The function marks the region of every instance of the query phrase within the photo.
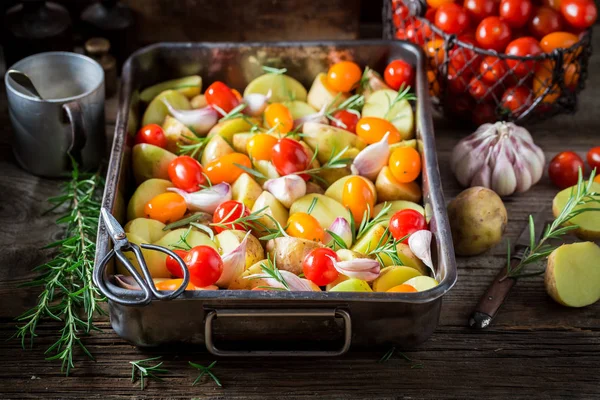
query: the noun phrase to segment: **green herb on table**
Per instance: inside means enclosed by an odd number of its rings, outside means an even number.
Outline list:
[[[202,365],[191,362],[189,362],[189,365],[201,371],[201,372],[191,385],[194,386],[200,381],[200,379],[206,375],[210,377],[219,387],[223,387],[220,381],[215,374],[211,371],[213,367],[217,364],[217,361],[213,361],[208,367],[206,367]]]
[[[161,362],[157,364],[152,366],[148,365],[149,362],[154,361],[161,359],[161,356],[135,361],[130,361],[132,368],[131,383],[135,382],[136,378],[136,371],[139,378],[141,391],[145,389],[145,378],[152,379],[159,381],[163,381],[161,377],[157,376],[157,374],[165,374],[169,372],[167,369],[159,368],[165,363],[161,361]]]
[[[30,337],[31,346],[37,334],[38,324],[46,317],[60,322],[62,326],[58,333],[58,340],[47,349],[48,360],[62,360],[61,370],[67,375],[74,366],[73,353],[78,346],[86,355],[94,359],[82,342],[81,337],[93,330],[100,331],[93,323],[93,318],[96,313],[105,314],[100,305],[104,300],[93,282],[92,277],[96,247],[96,238],[100,209],[100,200],[105,180],[98,174],[89,174],[80,172],[76,163],[73,159],[73,169],[70,180],[61,186],[62,195],[48,199],[53,206],[50,211],[60,211],[63,215],[55,222],[64,229],[63,238],[45,247],[56,251],[51,261],[34,268],[41,275],[23,286],[43,288],[35,306],[17,318],[19,323],[15,337],[20,338],[24,348],[26,338]]]
[[[386,352],[378,362],[379,363],[384,363],[391,359],[394,354],[397,353],[402,358],[408,362],[412,363],[411,368],[412,369],[420,369],[424,368],[424,364],[416,362],[407,356],[403,353],[398,351],[396,351],[396,347],[392,347],[391,349]]]

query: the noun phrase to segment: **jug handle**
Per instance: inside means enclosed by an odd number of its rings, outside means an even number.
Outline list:
[[[85,145],[86,141],[85,127],[84,124],[82,108],[79,102],[73,101],[63,105],[64,121],[69,123],[71,128],[70,133],[70,145],[67,151],[73,157],[77,163],[81,164],[82,160],[81,151]]]

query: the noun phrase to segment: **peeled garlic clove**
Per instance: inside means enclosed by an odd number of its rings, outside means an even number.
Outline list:
[[[245,268],[246,263],[245,259],[246,255],[246,250],[249,232],[247,234],[239,245],[234,249],[228,253],[222,256],[223,267],[221,277],[217,280],[216,285],[220,287],[227,288],[231,283],[235,279],[243,273]]]
[[[354,278],[366,281],[374,281],[380,274],[380,265],[379,261],[367,258],[358,258],[347,261],[337,261],[332,257],[330,257],[336,270],[341,274],[350,278]]]
[[[288,271],[284,270],[278,270],[281,276],[287,285],[290,291],[315,291],[311,285],[308,280],[301,278],[294,274]],[[266,285],[272,288],[281,289],[287,289],[285,285],[281,282],[264,274],[252,274],[252,275],[244,277],[244,279],[260,279],[264,281]]]
[[[221,183],[193,193],[189,193],[183,190],[176,188],[168,188],[167,190],[177,193],[183,197],[189,210],[192,211],[202,211],[208,213],[213,214],[219,204],[225,201],[231,200],[232,196],[231,186],[226,183]]]
[[[491,181],[491,189],[495,191],[500,196],[507,196],[514,193],[517,185],[515,172],[513,167],[509,160],[505,151],[501,149],[496,160],[496,162],[492,172]]]
[[[329,232],[333,233],[340,237],[344,242],[348,249],[352,244],[352,231],[350,225],[346,219],[342,217],[337,217],[332,223],[326,231],[324,239],[324,243],[329,244],[333,241],[333,239]]]
[[[169,112],[173,117],[186,126],[190,126],[199,134],[203,134],[208,133],[213,126],[218,122],[218,114],[216,110],[210,106],[199,109],[189,110],[177,110],[165,99],[161,99],[166,106]]]
[[[267,180],[262,187],[268,191],[287,208],[289,209],[294,201],[306,194],[306,182],[300,176],[292,174],[293,175],[287,175],[279,178]]]
[[[273,92],[269,89],[266,95],[258,93],[254,93],[246,95],[243,100],[246,105],[244,112],[251,116],[257,116],[261,115],[264,111],[268,104],[268,102]]]
[[[383,167],[388,164],[390,150],[388,141],[389,133],[386,133],[382,139],[378,142],[368,146],[359,153],[355,158],[351,166],[352,173],[363,176],[373,181],[377,178],[377,176]]]
[[[431,253],[431,244],[433,236],[429,230],[420,230],[411,234],[408,240],[408,244],[410,249],[416,257],[418,257],[423,263],[429,267],[433,274],[435,274]]]
[[[295,129],[301,126],[305,123],[310,122],[323,123],[327,124],[329,122],[325,116],[328,105],[324,105],[318,113],[312,114],[307,115],[298,119],[294,120],[293,128]]]

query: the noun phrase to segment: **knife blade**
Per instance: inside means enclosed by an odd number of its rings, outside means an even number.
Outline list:
[[[516,282],[516,278],[506,277],[507,269],[505,264],[500,270],[494,280],[483,294],[469,319],[469,325],[474,328],[479,329],[483,329],[489,326],[508,296],[510,291]],[[514,244],[512,249],[510,262],[511,268],[515,268],[521,261],[530,245],[530,231],[528,223],[523,230]],[[545,218],[546,208],[533,215],[533,222],[535,234],[535,242],[539,241],[545,227]]]

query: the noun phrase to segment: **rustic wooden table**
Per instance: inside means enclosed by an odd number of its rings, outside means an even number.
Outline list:
[[[570,309],[557,305],[545,293],[542,276],[520,281],[491,328],[483,332],[473,331],[466,326],[467,318],[482,292],[505,261],[506,239],[514,240],[525,225],[527,216],[549,205],[556,190],[545,176],[532,191],[506,199],[510,221],[503,242],[482,256],[458,259],[459,277],[457,285],[445,298],[439,327],[430,340],[417,348],[403,351],[413,362],[407,361],[397,354],[385,364],[378,364],[382,351],[354,353],[338,358],[297,360],[269,359],[220,359],[214,370],[225,386],[219,389],[212,381],[190,386],[197,373],[188,366],[188,360],[206,365],[216,358],[200,348],[138,350],[115,335],[107,319],[100,319],[101,332],[84,339],[97,361],[92,361],[80,353],[71,376],[64,377],[57,362],[44,361],[44,351],[52,343],[57,324],[51,321],[41,325],[33,349],[22,350],[17,340],[7,340],[15,331],[15,317],[35,303],[37,290],[18,287],[34,277],[33,267],[45,261],[49,254],[40,247],[60,237],[51,216],[42,214],[47,207],[46,199],[56,193],[60,181],[35,178],[17,166],[10,150],[11,129],[8,119],[4,85],[0,89],[0,325],[0,398],[114,398],[122,396],[145,398],[224,398],[231,399],[298,398],[472,398],[554,398],[561,397],[600,398],[600,304],[581,309]],[[599,118],[597,93],[600,86],[600,54],[592,58],[587,88],[581,96],[580,109],[576,115],[560,117],[531,127],[532,134],[549,158],[561,150],[572,149],[583,155],[590,146],[598,145]],[[437,144],[446,200],[453,198],[460,190],[448,167],[450,152],[457,140],[469,132],[442,126],[444,122],[436,121]],[[130,382],[130,361],[160,355],[172,373],[162,382],[150,382],[145,391]],[[116,99],[107,102],[107,132],[111,134],[115,119]],[[600,48],[600,39],[597,34],[593,47]]]

